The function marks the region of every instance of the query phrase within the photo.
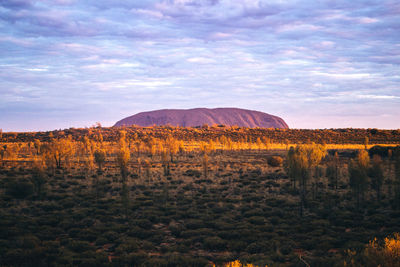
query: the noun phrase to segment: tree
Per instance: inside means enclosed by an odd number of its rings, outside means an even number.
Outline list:
[[[47,150],[48,156],[53,158],[54,162],[56,168],[61,169],[63,163],[68,162],[75,152],[75,148],[74,143],[71,136],[68,136],[68,138],[62,139],[51,139],[50,143],[46,146]],[[50,162],[52,161],[47,161]]]
[[[149,153],[151,158],[153,158],[153,157],[156,153],[157,146],[156,148],[156,142],[155,138],[151,137],[153,138],[148,139],[146,143],[147,147]]]
[[[257,149],[259,150],[259,153],[261,153],[262,146],[262,142],[260,138],[258,137],[256,140]]]
[[[140,159],[138,156],[137,161],[138,170],[137,170],[139,178],[141,178],[142,172],[142,168],[141,157]]]
[[[364,141],[365,150],[369,149],[368,148],[369,143],[369,139],[366,135]]]
[[[203,171],[204,177],[206,179],[208,176],[208,157],[206,153],[204,153],[203,158],[203,163],[202,161],[203,165],[202,163],[203,167]]]
[[[0,148],[0,167],[4,166],[3,165],[3,161],[5,156],[6,151],[6,147],[8,146],[5,145],[1,147]]]
[[[369,156],[366,150],[360,150],[355,160],[351,160],[348,168],[349,174],[349,184],[352,189],[357,201],[357,208],[359,208],[360,202],[360,195],[364,200],[364,193],[367,188],[368,182],[368,177],[367,173],[369,166],[370,161]]]
[[[369,170],[368,174],[371,179],[371,187],[376,190],[376,192],[377,200],[380,201],[381,197],[381,188],[384,181],[384,176],[382,166],[382,160],[380,156],[376,154],[373,157],[372,161],[372,165]]]
[[[301,214],[302,215],[306,197],[307,191],[307,183],[311,175],[313,170],[320,162],[325,155],[326,151],[324,147],[325,146],[313,144],[309,144],[305,145],[299,145],[295,148],[291,147],[288,152],[287,166],[286,164],[288,174],[293,180],[295,189],[296,180],[299,180],[300,184]]]
[[[136,152],[137,152],[137,157],[140,157],[141,149],[142,151],[143,144],[140,140],[136,140],[134,144]]]
[[[149,185],[150,183],[151,177],[151,173],[150,171],[151,165],[149,161],[149,160],[146,159],[144,163],[145,171],[148,183]]]
[[[120,147],[118,152],[117,153],[117,162],[120,169],[121,174],[122,178],[122,181],[126,181],[126,180],[128,173],[128,165],[130,158],[130,153],[125,143],[124,142],[120,142]]]
[[[104,149],[98,148],[100,149],[96,149],[94,153],[94,160],[96,163],[98,167],[98,172],[102,173],[102,168],[104,163],[106,159],[106,151]]]
[[[395,194],[396,200],[395,202],[398,209],[400,209],[400,157],[398,154],[395,161]]]
[[[164,176],[169,176],[170,174],[170,164],[168,160],[167,159],[167,151],[165,150],[163,150],[161,156],[163,169],[164,171]]]
[[[174,158],[173,160],[174,155],[178,153],[179,151],[179,142],[175,139],[173,137],[169,136],[166,141],[166,143],[170,156],[170,161],[173,162]]]
[[[128,165],[130,158],[130,152],[127,145],[126,138],[126,131],[120,131],[119,150],[117,153],[117,162],[119,166],[121,174],[122,179],[121,180],[122,184],[121,191],[121,201],[125,211],[125,215],[126,219],[128,217],[129,205],[130,204],[129,197],[129,190],[127,185]]]
[[[336,189],[335,190],[339,189],[338,188],[339,172],[339,157],[337,152],[335,152],[334,156],[329,163],[326,170],[326,176],[328,177],[331,187]]]
[[[47,176],[45,172],[45,164],[42,158],[35,158],[33,165],[31,181],[34,186],[34,190],[36,194],[36,196],[40,198],[42,194],[44,185],[46,184],[47,180]]]
[[[265,149],[268,150],[269,150],[271,144],[271,140],[267,137],[263,137],[263,142],[265,146]]]
[[[392,149],[388,149],[388,175],[390,178],[392,167],[392,159],[393,153]]]
[[[299,181],[302,175],[304,165],[300,160],[298,153],[294,147],[290,147],[290,148],[287,155],[287,159],[285,167],[286,167],[286,172],[293,182],[293,188],[296,189],[296,182]]]
[[[34,146],[36,150],[36,155],[39,155],[41,152],[41,147],[42,145],[40,140],[39,139],[35,139],[34,142]]]

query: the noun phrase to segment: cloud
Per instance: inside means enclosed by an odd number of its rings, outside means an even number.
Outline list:
[[[168,107],[187,108],[199,106],[236,106],[259,110],[289,118],[289,123],[295,127],[325,127],[327,122],[314,114],[322,114],[332,119],[351,113],[353,125],[374,127],[374,118],[369,125],[364,117],[357,122],[356,117],[371,109],[379,116],[386,114],[399,114],[400,77],[398,73],[400,58],[399,14],[400,4],[394,1],[362,0],[348,1],[308,1],[304,0],[282,1],[246,0],[242,1],[214,0],[164,0],[132,1],[90,0],[22,1],[0,1],[0,69],[0,104],[4,107],[1,112],[0,123],[3,129],[19,120],[24,125],[23,115],[36,108],[38,116],[59,116],[70,122],[89,121],[112,121],[139,111]],[[399,128],[398,120],[391,115],[383,120],[379,127]],[[44,127],[51,127],[50,120],[40,120]],[[302,116],[309,118],[306,124]]]
[[[400,96],[386,95],[358,95],[357,97],[361,98],[370,99],[383,99],[381,100],[388,99],[400,99]]]
[[[190,57],[192,58],[188,58],[187,61],[192,63],[207,64],[211,63],[215,63],[215,60],[211,59],[212,58],[196,57]]]
[[[34,1],[30,0],[8,0],[4,1],[4,0],[0,2],[0,6],[5,8],[14,9],[28,8],[32,6]]]

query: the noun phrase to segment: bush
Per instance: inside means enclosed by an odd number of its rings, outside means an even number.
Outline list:
[[[88,250],[93,249],[89,242],[86,241],[72,240],[68,243],[67,248],[74,252],[79,253],[81,253]]]
[[[281,157],[277,156],[271,156],[273,157],[269,157],[267,163],[268,161],[268,164],[272,167],[278,167],[282,165],[283,161],[283,159]]]
[[[385,147],[377,145],[376,145],[372,147],[368,150],[370,157],[375,156],[373,155],[378,155],[383,158],[389,157],[388,156],[388,151],[389,149],[393,149],[395,147]]]
[[[198,178],[203,174],[198,170],[190,169],[186,171],[185,174],[187,176],[193,176],[197,178]]]
[[[257,225],[261,225],[265,224],[264,217],[258,216],[253,216],[249,218],[248,217],[248,221],[252,224]]]
[[[225,249],[226,247],[226,241],[225,241],[218,237],[208,237],[204,239],[204,245],[206,249],[215,250],[220,251]]]
[[[34,193],[34,187],[32,183],[27,179],[22,178],[11,181],[7,184],[6,193],[7,194],[15,198],[19,199],[23,199],[28,197]]]

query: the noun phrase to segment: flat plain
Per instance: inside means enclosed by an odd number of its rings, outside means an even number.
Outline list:
[[[314,130],[253,129],[236,127],[205,126],[196,128],[150,127],[69,129],[61,131],[29,133],[2,133],[1,145],[0,194],[0,266],[179,266],[227,266],[236,260],[258,266],[341,266],[345,263],[349,266],[396,266],[400,257],[388,253],[385,237],[397,244],[400,225],[399,156],[400,132],[396,130],[360,129]]]

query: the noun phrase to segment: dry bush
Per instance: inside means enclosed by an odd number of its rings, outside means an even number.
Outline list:
[[[268,164],[272,167],[280,167],[282,165],[283,161],[282,157],[278,156],[273,156],[268,158]]]

